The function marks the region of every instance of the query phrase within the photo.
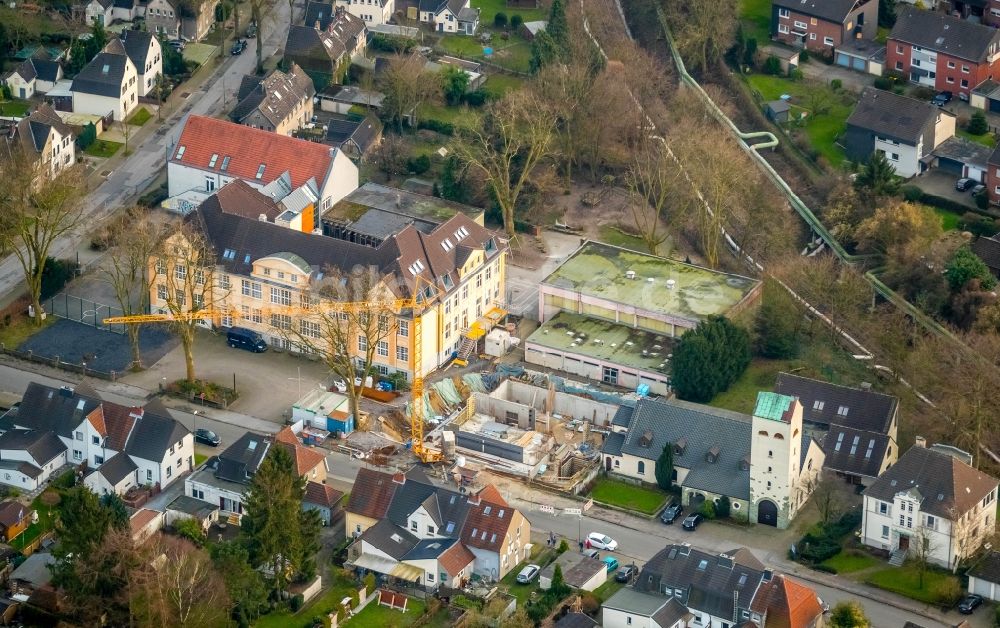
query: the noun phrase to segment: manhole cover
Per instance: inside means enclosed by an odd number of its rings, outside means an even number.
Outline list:
[[[105,170],[107,171],[102,171],[101,174],[102,177],[107,178],[113,172],[110,170]]]
[[[181,94],[181,98],[185,99],[189,97],[190,96],[190,92],[184,92]]]

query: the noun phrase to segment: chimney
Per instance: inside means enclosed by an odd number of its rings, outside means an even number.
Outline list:
[[[468,499],[468,504],[473,506],[477,506],[481,503],[481,499],[478,493],[474,495],[470,495]]]
[[[869,382],[862,382],[860,385],[860,389],[864,391],[871,391],[873,385]]]
[[[145,410],[141,407],[133,407],[129,409],[129,415],[131,419],[137,420],[142,418]]]
[[[321,29],[321,25],[319,20],[315,21],[314,27],[316,31],[320,31]]]
[[[258,220],[261,222],[268,222],[268,220],[266,214],[262,213],[260,214],[259,215]]]
[[[393,475],[392,480],[395,484],[404,485],[406,480],[404,473],[397,473]]]
[[[925,437],[919,435],[915,437],[915,446],[923,448],[927,448],[927,442]]]

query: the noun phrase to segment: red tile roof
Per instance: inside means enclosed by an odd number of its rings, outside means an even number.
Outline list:
[[[222,173],[222,165],[228,156],[225,174],[249,181],[256,181],[266,185],[288,170],[293,188],[299,187],[311,178],[315,178],[318,187],[322,186],[333,159],[330,146],[298,139],[221,120],[189,114],[170,161],[203,170]],[[257,174],[261,164],[266,165],[262,177],[258,179]],[[215,166],[209,167],[213,155],[217,155]],[[185,149],[179,158],[180,147]]]
[[[331,508],[337,504],[342,498],[344,493],[326,485],[315,482],[309,481],[306,485],[305,493],[303,501],[314,504],[319,504]]]
[[[457,574],[475,560],[475,556],[463,543],[455,543],[447,550],[441,554],[438,560],[439,564],[449,575],[453,576]]]
[[[393,482],[391,475],[370,469],[363,468],[358,471],[350,496],[347,507],[347,512],[374,519],[381,519],[386,516],[396,490],[403,485]]]
[[[482,501],[487,501],[496,504],[504,506],[508,505],[497,488],[494,485],[490,484],[480,491],[478,495]]]
[[[123,451],[129,435],[136,420],[133,414],[142,416],[143,408],[133,408],[105,401],[103,403],[104,422],[106,426],[107,447],[119,451]]]
[[[470,507],[461,536],[461,541],[472,547],[494,551],[499,551],[506,536],[516,510],[505,504],[500,504],[487,501],[480,491],[480,498],[478,505],[470,500]]]
[[[88,421],[92,424],[94,428],[100,435],[105,436],[107,435],[107,429],[104,418],[103,412],[101,407],[98,407],[88,415]]]
[[[815,591],[780,574],[775,574],[771,581],[761,585],[751,604],[751,610],[757,613],[766,614],[768,628],[811,628],[823,613]]]

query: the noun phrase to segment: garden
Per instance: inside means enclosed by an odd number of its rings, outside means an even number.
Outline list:
[[[122,143],[106,140],[98,139],[86,148],[84,152],[92,157],[103,158],[110,158],[124,145]]]
[[[663,506],[668,496],[662,491],[658,489],[607,478],[600,478],[595,483],[590,495],[595,502],[650,515],[656,514]]]

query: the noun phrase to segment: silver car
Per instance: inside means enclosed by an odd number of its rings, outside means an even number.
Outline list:
[[[520,571],[516,577],[516,581],[521,584],[528,584],[534,580],[538,575],[540,571],[540,566],[533,564],[529,564]]]

